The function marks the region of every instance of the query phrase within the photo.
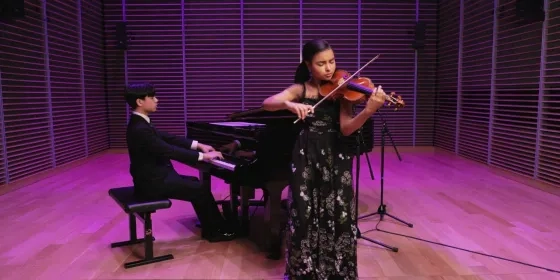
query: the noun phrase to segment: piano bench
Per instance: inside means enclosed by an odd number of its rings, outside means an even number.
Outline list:
[[[148,199],[139,197],[134,194],[134,187],[111,188],[108,192],[110,196],[114,199],[129,217],[129,232],[130,236],[128,241],[117,242],[111,244],[111,248],[125,246],[142,243],[144,244],[144,258],[140,260],[126,263],[124,265],[125,269],[162,261],[169,260],[174,258],[172,254],[163,255],[154,257],[153,252],[153,242],[155,239],[152,234],[152,223],[151,214],[155,213],[157,210],[170,208],[172,204],[169,199]],[[144,238],[137,239],[136,224],[136,217],[144,224]]]

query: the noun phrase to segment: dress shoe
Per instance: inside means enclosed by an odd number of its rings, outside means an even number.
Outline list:
[[[208,233],[204,231],[203,230],[202,237],[212,243],[217,242],[230,241],[236,238],[236,234],[233,232],[231,232],[223,230],[219,230],[217,231]]]

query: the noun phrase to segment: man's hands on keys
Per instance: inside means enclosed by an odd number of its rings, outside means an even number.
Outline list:
[[[223,153],[230,154],[234,152],[237,148],[237,146],[236,142],[231,142],[227,144],[220,147],[220,151]]]
[[[203,153],[203,160],[206,161],[210,161],[216,159],[224,159],[224,158],[221,152],[215,151],[209,151],[211,152],[207,152]]]
[[[200,143],[198,143],[197,147],[201,152],[206,153],[215,151],[215,149],[211,146]]]

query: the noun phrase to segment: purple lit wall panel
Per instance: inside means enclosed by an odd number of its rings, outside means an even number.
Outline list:
[[[375,85],[382,85],[386,92],[394,91],[406,101],[406,107],[400,111],[394,112],[385,109],[384,117],[396,145],[403,146],[413,146],[414,107],[418,104],[414,103],[415,76],[415,51],[412,47],[417,10],[415,1],[389,1],[385,2],[362,1],[361,21],[360,56],[360,65],[364,64],[378,54],[381,54],[380,58],[362,71],[362,75],[371,79]],[[376,126],[374,137],[376,145],[380,145],[381,118],[374,117],[374,126]]]
[[[107,107],[105,87],[104,50],[103,17],[102,11],[103,5],[97,0],[88,0],[86,1],[81,1],[82,38],[84,87],[86,112],[87,140],[87,149],[88,155],[92,155],[109,148],[109,133]]]
[[[126,122],[126,107],[116,85],[124,85],[122,77],[128,77],[129,82],[142,80],[154,82],[162,94],[160,111],[153,115],[159,127],[184,135],[185,121],[206,121],[221,120],[232,112],[258,107],[265,98],[284,89],[292,82],[295,69],[299,63],[302,43],[314,38],[326,38],[335,49],[339,66],[352,73],[378,53],[382,57],[361,74],[371,78],[375,83],[401,94],[408,104],[408,108],[400,112],[387,111],[387,117],[397,145],[431,145],[433,141],[433,113],[435,73],[436,4],[433,0],[419,5],[413,0],[372,4],[367,1],[304,1],[294,0],[286,2],[248,1],[235,2],[211,1],[166,1],[154,7],[141,1],[125,0],[107,0],[105,4],[107,53],[113,60],[107,62],[109,82],[116,91],[110,91],[111,147],[125,147],[121,121]],[[425,69],[420,80],[415,79],[415,50],[411,47],[417,14],[428,22],[427,46],[425,52],[418,56],[419,66]],[[114,56],[123,54],[112,41],[116,22],[122,20],[123,12],[131,41],[125,58]],[[421,84],[422,96],[419,104],[414,103],[416,83]],[[184,51],[184,65],[178,64]],[[122,67],[125,61],[128,66],[126,71]],[[415,130],[414,120],[421,129]],[[378,129],[375,141],[379,143]],[[176,12],[182,8],[183,16]],[[335,23],[327,25],[327,19]]]
[[[85,109],[82,102],[83,94],[82,90],[83,86],[81,78],[82,68],[79,25],[67,23],[78,21],[78,8],[75,1],[56,2],[47,1],[47,11],[48,45],[50,76],[51,101],[53,124],[55,165],[61,165],[86,156],[87,152],[84,146],[85,126]]]
[[[45,45],[42,1],[36,0],[26,2],[25,11],[27,15],[26,19],[3,25],[0,38],[0,67],[2,71],[2,90],[6,152],[3,156],[7,159],[7,168],[9,180],[12,181],[54,167],[53,149],[51,145],[52,135],[50,129],[50,95],[48,89],[47,70],[45,66]]]
[[[417,53],[417,76],[416,113],[414,118],[415,124],[413,127],[413,144],[417,146],[432,146],[434,142],[435,100],[436,93],[437,61],[437,1],[421,1],[417,3],[418,13],[417,18],[422,22],[426,22],[426,30],[425,47]]]
[[[556,0],[544,1],[548,16],[544,22],[525,23],[516,13],[516,1],[506,0],[485,1],[480,0],[440,1],[439,13],[438,73],[434,145],[477,161],[560,186],[560,170],[558,164],[560,157],[555,148],[560,144],[560,126],[557,121],[559,96],[558,87],[559,74],[558,67],[558,55],[559,43],[551,37],[559,34],[558,20],[560,2]]]
[[[559,43],[554,38],[559,35],[560,0],[544,1],[548,14],[545,22],[524,24],[515,16],[515,1],[507,0],[423,1],[408,0],[373,3],[364,0],[318,2],[294,0],[281,3],[251,0],[234,2],[167,0],[156,5],[137,0],[73,1],[62,5],[35,0],[26,2],[27,17],[4,25],[0,32],[0,54],[2,110],[0,174],[0,184],[13,181],[112,147],[125,148],[124,133],[129,112],[121,96],[126,82],[151,81],[158,85],[162,109],[153,116],[159,127],[178,134],[185,134],[185,121],[209,121],[222,119],[231,112],[258,107],[264,98],[281,90],[292,82],[294,71],[300,60],[301,43],[313,38],[325,38],[335,47],[339,65],[352,73],[379,52],[382,57],[361,73],[388,90],[400,93],[408,104],[404,110],[385,114],[397,145],[434,145],[471,159],[560,185],[557,147],[560,142],[559,105]],[[128,21],[129,51],[117,50],[115,24],[124,20]],[[417,52],[411,47],[416,20],[427,23],[425,47]],[[375,141],[379,145],[379,130],[376,128]],[[326,19],[336,22],[327,26]],[[73,20],[75,25],[63,24]]]
[[[4,121],[3,98],[0,98],[0,108],[3,108],[0,111],[0,149],[1,153],[0,164],[0,185],[6,183],[9,177],[7,170],[7,157],[5,156],[7,152],[7,148],[5,144],[6,140],[5,128]],[[2,81],[1,66],[0,69],[0,97],[2,96]]]
[[[103,69],[103,47],[101,5],[100,1],[73,1],[61,3],[50,1],[46,2],[33,0],[25,3],[26,17],[3,23],[0,32],[0,58],[2,97],[3,136],[2,141],[2,173],[0,184],[15,181],[54,167],[62,165],[109,148]],[[80,10],[87,15],[83,19]]]
[[[126,84],[125,70],[125,51],[116,48],[117,43],[116,26],[117,22],[123,21],[123,9],[122,0],[103,0],[104,30],[104,40],[105,48],[104,57],[106,82],[107,104],[110,148],[118,148],[126,147],[124,132],[126,128],[127,118],[127,107],[122,96],[124,88]]]
[[[200,121],[223,120],[229,113],[242,110],[243,99],[242,90],[242,47],[243,43],[241,35],[242,21],[242,7],[240,1],[231,1],[214,0],[210,1],[184,1],[184,23],[185,70],[184,74],[186,81],[185,91],[174,94],[186,97],[186,107],[181,108],[180,114],[172,114],[172,112],[164,112],[160,114],[167,114],[170,125],[181,128],[185,127],[184,109],[186,109],[186,121]]]
[[[544,74],[542,75],[543,83],[540,106],[539,120],[540,120],[537,151],[536,154],[537,158],[536,162],[535,175],[543,180],[560,184],[560,170],[559,166],[560,158],[560,152],[558,148],[560,141],[560,39],[560,4],[560,0],[551,0],[550,4],[548,20],[546,24],[546,36],[547,40],[543,50],[545,53]]]
[[[486,163],[488,156],[488,138],[492,65],[493,31],[493,1],[483,0],[465,0],[464,5],[471,8],[464,10],[464,18],[462,58],[462,75],[459,126],[464,128],[459,130],[458,145],[458,154],[480,162]]]
[[[124,7],[126,12],[127,30],[131,37],[130,47],[125,53],[127,61],[127,78],[129,83],[147,81],[151,82],[157,85],[159,103],[158,111],[152,116],[159,128],[175,134],[185,135],[184,102],[183,52],[182,19],[182,5],[180,0],[171,0],[152,2],[133,0],[127,0]],[[124,101],[121,97],[118,105],[124,106]],[[122,94],[122,89],[117,94]]]
[[[242,105],[243,109],[257,108],[262,105],[263,100],[271,94],[283,90],[293,79],[295,70],[300,61],[301,46],[300,39],[300,0],[275,1],[277,3],[258,0],[243,0],[243,22],[242,26],[243,36],[242,64],[243,76]],[[268,66],[273,71],[262,71]]]
[[[437,71],[437,93],[435,111],[434,144],[436,146],[449,151],[455,152],[456,132],[457,93],[458,75],[459,32],[460,28],[460,1],[441,1],[438,10],[438,50],[437,54],[438,58]]]

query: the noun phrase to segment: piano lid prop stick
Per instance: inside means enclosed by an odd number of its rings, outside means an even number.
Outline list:
[[[340,88],[353,78],[356,75],[360,72],[371,63],[377,59],[380,55],[379,53],[378,55],[373,58],[358,70],[353,74],[349,77],[345,79],[343,83],[341,83],[327,95],[313,106],[313,110],[314,109],[319,105],[326,99],[334,93]],[[294,121],[294,125],[295,124],[300,120],[298,117],[298,119]],[[312,111],[310,110],[309,110],[308,113]]]

